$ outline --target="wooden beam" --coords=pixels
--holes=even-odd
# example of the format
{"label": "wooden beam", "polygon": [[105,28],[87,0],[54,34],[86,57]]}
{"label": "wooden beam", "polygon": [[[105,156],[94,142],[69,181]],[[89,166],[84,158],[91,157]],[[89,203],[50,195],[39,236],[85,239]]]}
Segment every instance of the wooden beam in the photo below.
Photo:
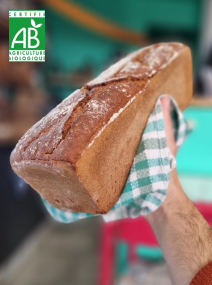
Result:
{"label": "wooden beam", "polygon": [[136,32],[120,27],[117,25],[87,10],[72,2],[63,0],[36,0],[42,2],[57,11],[61,13],[82,26],[100,34],[117,40],[141,46],[148,44],[146,36]]}
{"label": "wooden beam", "polygon": [[191,103],[192,106],[207,107],[208,107],[212,108],[212,95],[203,97],[202,96],[194,95],[194,97]]}

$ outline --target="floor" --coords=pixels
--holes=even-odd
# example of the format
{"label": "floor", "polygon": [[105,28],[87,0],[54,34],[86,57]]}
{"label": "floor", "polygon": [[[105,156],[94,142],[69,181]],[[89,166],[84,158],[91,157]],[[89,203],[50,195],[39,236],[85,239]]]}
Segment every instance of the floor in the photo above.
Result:
{"label": "floor", "polygon": [[64,225],[56,222],[48,221],[40,228],[37,231],[16,254],[0,271],[0,285],[73,285],[92,285],[96,284],[96,276],[98,260],[98,248],[99,226],[99,220],[96,218],[78,221],[70,225]]}
{"label": "floor", "polygon": [[[68,225],[64,225],[50,220],[45,221],[34,233],[31,237],[27,239],[19,249],[0,269],[0,285],[93,285],[97,284],[99,242],[99,235],[100,221],[99,217],[95,217],[79,221]],[[140,267],[133,266],[129,271],[128,275],[118,280],[115,284],[131,284],[136,285],[140,284],[149,285],[171,285],[165,264],[163,263],[157,265],[151,264]]]}
{"label": "floor", "polygon": [[118,281],[116,285],[167,285],[171,285],[171,283],[170,279],[168,275],[167,268],[165,263],[160,263],[158,264],[154,263],[150,264],[150,263],[145,265],[143,264],[136,264],[132,265],[129,269],[129,273],[122,277]]}

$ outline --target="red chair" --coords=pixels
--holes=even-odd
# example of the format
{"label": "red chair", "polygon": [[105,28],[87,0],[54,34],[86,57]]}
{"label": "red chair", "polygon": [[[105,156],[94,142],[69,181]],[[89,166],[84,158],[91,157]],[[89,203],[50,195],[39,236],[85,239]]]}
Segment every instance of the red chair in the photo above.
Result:
{"label": "red chair", "polygon": [[199,211],[203,216],[212,228],[212,205],[211,203],[199,202],[197,203],[195,203],[195,205]]}
{"label": "red chair", "polygon": [[[155,247],[159,247],[159,245],[152,229],[148,222],[142,217],[139,217],[135,219],[125,219],[103,224],[102,226],[101,241],[100,272],[99,281],[99,285],[112,285],[113,283],[115,272],[115,246],[118,241],[127,242],[129,246],[129,260],[132,262],[137,259],[136,254],[136,248],[141,245],[145,245]],[[196,203],[195,205],[207,221],[212,227],[212,204],[202,203]]]}

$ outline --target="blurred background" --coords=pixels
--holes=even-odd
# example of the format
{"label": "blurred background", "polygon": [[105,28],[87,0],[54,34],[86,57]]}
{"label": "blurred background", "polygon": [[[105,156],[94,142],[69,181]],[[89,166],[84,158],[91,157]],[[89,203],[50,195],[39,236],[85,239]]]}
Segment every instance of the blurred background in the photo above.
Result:
{"label": "blurred background", "polygon": [[[38,194],[12,171],[9,162],[10,153],[21,136],[35,123],[71,93],[128,53],[150,44],[165,41],[179,41],[189,45],[192,51],[194,66],[194,100],[184,113],[194,129],[178,153],[178,170],[182,184],[188,196],[192,199],[208,221],[212,223],[212,59],[212,0],[78,0],[0,0],[0,192],[0,284],[5,285],[68,285],[97,284],[101,285],[120,284],[171,285],[162,254],[149,225],[142,218],[132,221],[128,220],[117,223],[105,224],[97,217],[66,225],[60,224],[51,219],[44,208]],[[41,9],[46,11],[46,63],[9,63],[8,54],[9,10],[37,10]]]}

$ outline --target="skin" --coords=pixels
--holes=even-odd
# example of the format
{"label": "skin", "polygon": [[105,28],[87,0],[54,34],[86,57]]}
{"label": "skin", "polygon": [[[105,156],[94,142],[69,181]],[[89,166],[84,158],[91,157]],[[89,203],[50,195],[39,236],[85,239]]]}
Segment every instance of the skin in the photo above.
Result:
{"label": "skin", "polygon": [[[180,184],[176,169],[171,172],[170,182],[168,189],[167,198],[159,209],[153,213],[146,216],[146,217],[154,231],[163,252],[168,268],[173,285],[188,285],[192,280],[199,270],[212,261],[212,229],[205,220],[194,205],[185,194]],[[169,109],[170,99],[167,97],[162,97],[162,105],[165,123],[165,127],[167,138],[167,143],[172,153],[176,158],[177,148],[175,143],[171,119]]]}

